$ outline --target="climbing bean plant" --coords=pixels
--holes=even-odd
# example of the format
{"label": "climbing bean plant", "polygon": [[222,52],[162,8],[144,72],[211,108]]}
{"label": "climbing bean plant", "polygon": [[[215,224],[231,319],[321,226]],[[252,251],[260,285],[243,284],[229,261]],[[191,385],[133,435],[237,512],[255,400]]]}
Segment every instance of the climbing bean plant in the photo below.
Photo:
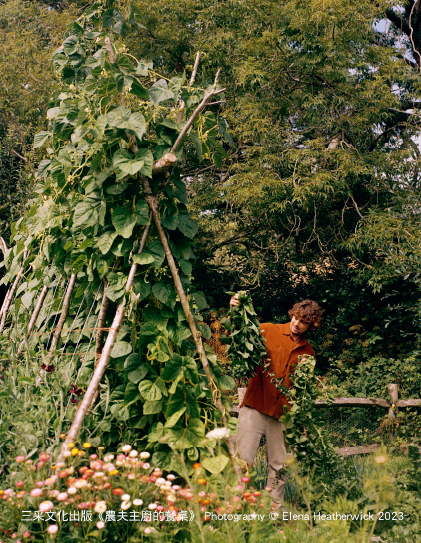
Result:
{"label": "climbing bean plant", "polygon": [[[5,260],[7,271],[5,282],[12,283],[23,262],[25,287],[16,298],[12,310],[23,318],[40,284],[51,284],[55,277],[76,274],[75,299],[81,298],[90,286],[94,294],[104,283],[110,304],[125,302],[125,332],[113,347],[111,363],[113,374],[110,402],[112,415],[147,436],[147,444],[155,451],[153,462],[169,469],[177,469],[169,444],[185,451],[187,460],[193,462],[210,455],[213,442],[205,438],[206,432],[221,423],[221,414],[215,407],[211,384],[206,377],[168,267],[165,253],[155,224],[151,224],[143,179],[147,177],[152,194],[159,195],[159,214],[200,334],[210,338],[209,328],[201,323],[200,311],[208,305],[201,292],[196,292],[192,281],[193,239],[198,229],[196,221],[189,216],[186,185],[182,178],[185,149],[203,159],[220,163],[226,154],[224,148],[229,138],[225,119],[206,109],[200,112],[175,153],[177,164],[162,175],[152,175],[153,165],[170,151],[186,123],[212,83],[203,76],[197,86],[183,74],[169,78],[161,77],[148,59],[134,59],[123,43],[127,30],[142,26],[140,11],[133,6],[125,12],[117,10],[112,2],[98,2],[89,6],[79,19],[71,24],[63,44],[53,55],[52,64],[61,85],[51,96],[47,128],[35,136],[34,148],[45,147],[46,153],[36,172],[34,191],[36,195],[24,217],[12,226],[12,247]],[[222,374],[213,351],[205,344],[213,382],[220,389],[231,389],[234,380]],[[126,293],[126,280],[133,262],[138,264],[132,288]],[[137,253],[141,236],[150,224],[144,251]],[[220,468],[213,463],[214,473],[223,468],[228,460],[221,455]],[[98,295],[94,312],[98,313],[101,299]],[[229,411],[228,399],[222,402]]]}

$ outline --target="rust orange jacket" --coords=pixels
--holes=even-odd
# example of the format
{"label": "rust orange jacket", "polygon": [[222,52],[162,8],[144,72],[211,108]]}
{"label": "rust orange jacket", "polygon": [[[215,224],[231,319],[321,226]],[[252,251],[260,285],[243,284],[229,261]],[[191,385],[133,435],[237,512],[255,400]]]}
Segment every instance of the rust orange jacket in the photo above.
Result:
{"label": "rust orange jacket", "polygon": [[[298,356],[306,354],[314,356],[314,352],[311,346],[306,339],[302,336],[298,342],[295,342],[290,333],[290,323],[280,324],[265,323],[260,325],[262,334],[266,340],[265,344],[270,362],[269,372],[275,373],[276,378],[283,382],[285,386],[290,386],[291,382],[287,375],[293,371],[291,367],[298,363]],[[255,374],[249,381],[246,393],[241,406],[248,406],[264,414],[278,418],[283,415],[283,406],[288,404],[286,397],[277,390],[275,384],[271,382],[270,377],[265,377],[265,372],[261,366],[258,366]]]}

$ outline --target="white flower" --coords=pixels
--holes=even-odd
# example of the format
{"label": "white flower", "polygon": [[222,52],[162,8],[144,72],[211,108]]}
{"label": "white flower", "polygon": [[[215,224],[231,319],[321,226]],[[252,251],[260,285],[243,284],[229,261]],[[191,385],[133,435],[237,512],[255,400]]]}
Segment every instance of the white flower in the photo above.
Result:
{"label": "white flower", "polygon": [[105,501],[100,501],[98,502],[97,502],[94,508],[95,512],[100,513],[104,512],[107,510],[107,506]]}
{"label": "white flower", "polygon": [[150,453],[145,451],[140,453],[140,458],[143,459],[148,459],[150,457]]}
{"label": "white flower", "polygon": [[131,502],[129,501],[123,501],[121,504],[121,509],[126,510],[130,508],[131,504]]}
{"label": "white flower", "polygon": [[124,452],[128,452],[133,448],[129,445],[125,445],[122,447],[122,451]]}
{"label": "white flower", "polygon": [[207,439],[214,439],[219,440],[229,438],[230,434],[230,433],[229,429],[225,428],[215,428],[206,434]]}
{"label": "white flower", "polygon": [[67,492],[70,494],[76,494],[77,492],[77,488],[73,486],[72,486],[68,488]]}
{"label": "white flower", "polygon": [[114,459],[114,455],[113,454],[109,454],[105,456],[104,457],[104,461],[105,463],[109,463]]}
{"label": "white flower", "polygon": [[168,482],[165,479],[160,477],[160,478],[157,479],[155,483],[156,486],[161,486],[166,484]]}
{"label": "white flower", "polygon": [[143,500],[139,499],[135,499],[134,501],[133,499],[133,505],[137,506],[141,506],[143,504]]}
{"label": "white flower", "polygon": [[132,450],[131,452],[130,450],[129,456],[132,458],[136,458],[138,455],[138,451],[134,450]]}
{"label": "white flower", "polygon": [[123,494],[121,497],[122,501],[129,501],[130,499],[130,495],[128,494]]}
{"label": "white flower", "polygon": [[86,480],[84,479],[78,479],[75,483],[75,487],[81,489],[81,488],[85,488],[88,484]]}

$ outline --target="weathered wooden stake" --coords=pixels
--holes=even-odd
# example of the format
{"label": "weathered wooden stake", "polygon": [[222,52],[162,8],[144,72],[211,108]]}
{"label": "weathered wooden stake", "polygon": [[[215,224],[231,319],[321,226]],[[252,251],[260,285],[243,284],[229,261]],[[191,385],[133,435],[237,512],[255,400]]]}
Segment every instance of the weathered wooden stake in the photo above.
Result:
{"label": "weathered wooden stake", "polygon": [[[104,292],[100,310],[98,318],[98,329],[96,334],[95,353],[95,363],[94,367],[96,370],[102,353],[103,345],[104,330],[106,321],[106,314],[109,303],[109,299],[106,295],[106,289],[108,284],[104,277]],[[93,398],[92,402],[92,406],[94,405],[97,399],[99,394],[99,390],[97,389]]]}
{"label": "weathered wooden stake", "polygon": [[29,253],[25,252],[23,256],[23,262],[11,287],[9,290],[2,308],[2,316],[0,324],[0,333],[4,329],[7,313],[11,304],[13,297],[15,291],[19,283],[20,279],[23,274],[25,261]]}
{"label": "weathered wooden stake", "polygon": [[398,385],[396,384],[390,384],[389,389],[389,393],[391,400],[391,406],[389,409],[389,416],[391,420],[394,423],[391,425],[390,436],[390,440],[393,441],[394,439],[395,423],[394,425],[395,419],[395,409],[398,402]]}
{"label": "weathered wooden stake", "polygon": [[68,314],[72,292],[75,284],[76,275],[72,273],[70,278],[63,303],[62,311],[53,336],[48,354],[48,358],[51,359],[54,353],[55,348],[62,332],[63,326]]}
{"label": "weathered wooden stake", "polygon": [[[28,337],[31,332],[35,324],[37,318],[41,309],[48,291],[48,287],[44,286],[40,294],[36,305],[28,325]],[[25,344],[24,340],[20,343],[17,354],[18,359],[21,354]]]}

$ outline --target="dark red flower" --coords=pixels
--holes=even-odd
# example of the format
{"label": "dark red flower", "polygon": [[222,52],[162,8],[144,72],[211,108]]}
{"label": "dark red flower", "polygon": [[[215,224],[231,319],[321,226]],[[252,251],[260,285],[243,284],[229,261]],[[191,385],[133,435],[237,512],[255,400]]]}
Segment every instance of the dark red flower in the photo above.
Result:
{"label": "dark red flower", "polygon": [[47,364],[42,364],[41,367],[42,370],[45,370],[47,366],[45,365]]}
{"label": "dark red flower", "polygon": [[78,400],[76,399],[71,399],[71,403],[76,404],[78,404]]}
{"label": "dark red flower", "polygon": [[51,365],[48,366],[46,370],[48,373],[56,371],[55,370],[55,366],[51,364]]}

